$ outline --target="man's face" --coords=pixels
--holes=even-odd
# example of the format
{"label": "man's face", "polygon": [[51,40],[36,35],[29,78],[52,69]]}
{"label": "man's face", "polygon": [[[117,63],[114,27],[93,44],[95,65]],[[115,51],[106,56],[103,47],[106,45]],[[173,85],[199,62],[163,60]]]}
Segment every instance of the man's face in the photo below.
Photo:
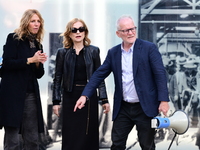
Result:
{"label": "man's face", "polygon": [[124,44],[128,45],[132,45],[135,41],[137,37],[136,32],[136,26],[135,26],[133,21],[129,18],[123,18],[125,19],[121,19],[119,23],[119,27],[118,31],[116,31],[117,36],[121,38],[123,40]]}

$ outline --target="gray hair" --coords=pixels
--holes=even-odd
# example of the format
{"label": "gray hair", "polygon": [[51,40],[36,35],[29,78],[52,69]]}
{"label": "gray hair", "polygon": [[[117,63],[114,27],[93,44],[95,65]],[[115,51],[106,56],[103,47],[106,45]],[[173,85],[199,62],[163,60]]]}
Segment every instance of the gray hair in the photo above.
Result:
{"label": "gray hair", "polygon": [[123,19],[128,18],[132,20],[134,22],[133,18],[129,15],[123,15],[117,20],[116,25],[118,31],[120,29],[119,24],[119,22]]}

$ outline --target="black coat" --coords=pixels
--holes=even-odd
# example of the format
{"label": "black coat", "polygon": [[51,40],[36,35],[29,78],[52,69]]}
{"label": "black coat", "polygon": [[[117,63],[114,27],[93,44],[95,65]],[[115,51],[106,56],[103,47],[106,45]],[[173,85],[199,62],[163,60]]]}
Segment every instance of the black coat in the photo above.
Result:
{"label": "black coat", "polygon": [[[14,33],[12,33],[8,35],[6,43],[4,46],[3,59],[3,69],[1,82],[0,93],[0,126],[20,127],[20,126],[22,122],[24,106],[24,102],[26,94],[28,82],[28,69],[29,65],[27,64],[27,60],[29,53],[30,46],[29,43],[28,39],[21,40],[17,40],[13,37]],[[36,97],[37,108],[38,116],[38,124],[39,132],[43,132],[44,128],[43,118],[42,113],[42,109],[39,90],[39,87],[37,79],[41,78],[44,74],[44,71],[43,64],[40,63],[39,68],[35,68],[35,64],[33,70],[34,86]],[[37,46],[40,44],[35,41],[35,44],[38,50],[43,48]]]}

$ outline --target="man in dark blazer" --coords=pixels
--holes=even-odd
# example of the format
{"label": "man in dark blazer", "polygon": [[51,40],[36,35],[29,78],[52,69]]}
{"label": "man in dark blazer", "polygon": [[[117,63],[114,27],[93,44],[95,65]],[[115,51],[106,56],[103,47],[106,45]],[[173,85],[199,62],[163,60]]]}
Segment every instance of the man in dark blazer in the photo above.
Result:
{"label": "man in dark blazer", "polygon": [[126,141],[130,132],[135,125],[138,132],[138,139],[142,150],[155,150],[154,135],[155,137],[155,129],[151,128],[151,119],[161,112],[166,116],[169,109],[168,101],[169,103],[166,74],[161,56],[156,45],[150,42],[139,39],[137,39],[136,32],[136,27],[133,20],[130,16],[121,16],[117,22],[117,29],[116,33],[118,37],[122,39],[122,43],[110,49],[103,64],[98,69],[93,75],[76,104],[74,111],[78,108],[81,109],[84,105],[86,100],[90,98],[93,93],[100,83],[112,72],[113,72],[115,84],[115,88],[113,110],[113,114],[112,143],[111,150],[126,150]]}

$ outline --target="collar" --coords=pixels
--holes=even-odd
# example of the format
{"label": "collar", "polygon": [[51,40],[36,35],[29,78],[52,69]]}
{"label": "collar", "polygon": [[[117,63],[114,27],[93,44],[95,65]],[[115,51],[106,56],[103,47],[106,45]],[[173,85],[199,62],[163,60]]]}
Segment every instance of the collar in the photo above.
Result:
{"label": "collar", "polygon": [[[129,52],[133,52],[133,50],[135,42],[134,42],[131,47],[130,46]],[[121,44],[121,48],[122,52],[126,50],[123,49],[123,41]]]}

